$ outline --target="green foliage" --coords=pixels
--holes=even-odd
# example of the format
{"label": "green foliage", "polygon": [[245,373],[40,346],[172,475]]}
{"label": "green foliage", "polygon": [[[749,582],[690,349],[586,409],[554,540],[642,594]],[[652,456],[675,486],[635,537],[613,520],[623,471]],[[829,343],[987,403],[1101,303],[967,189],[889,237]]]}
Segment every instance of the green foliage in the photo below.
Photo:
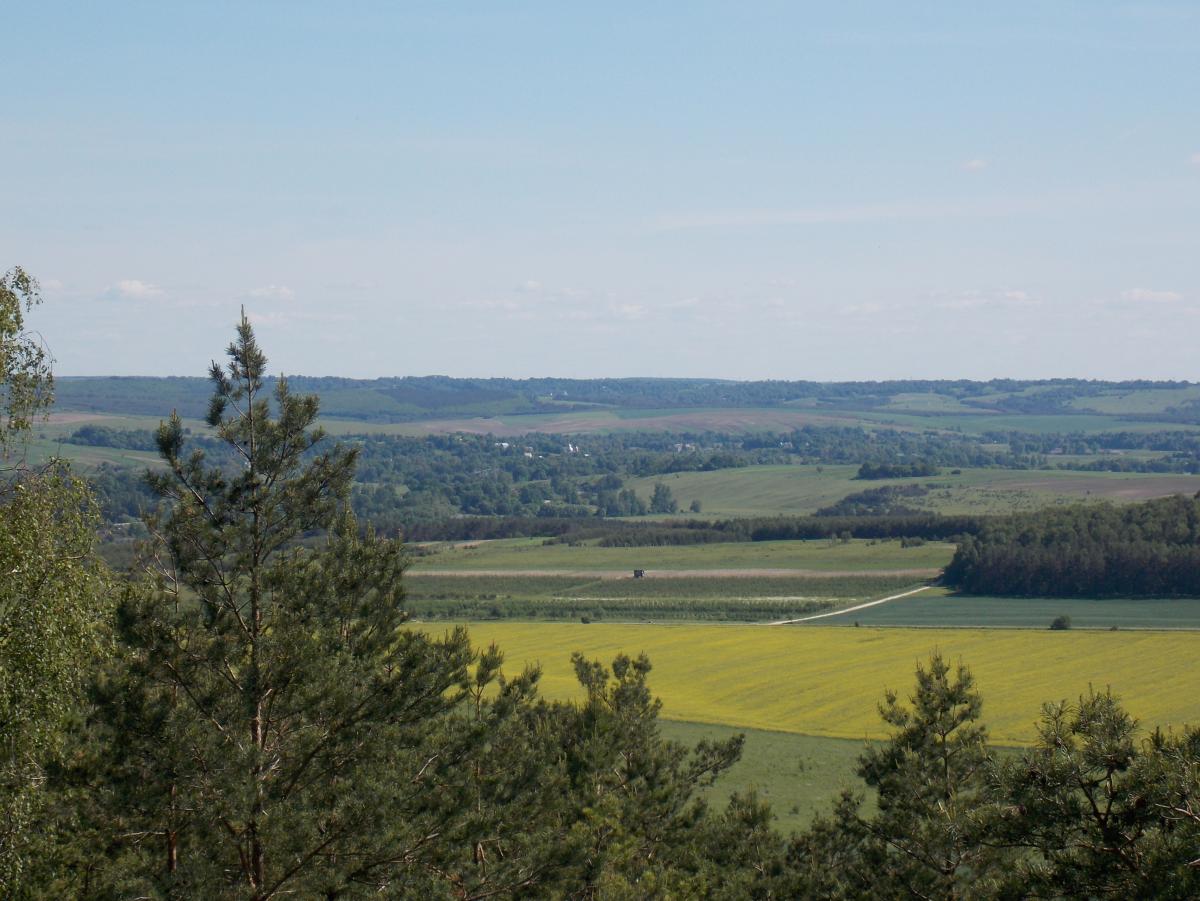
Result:
{"label": "green foliage", "polygon": [[100,649],[99,633],[106,607],[107,579],[94,555],[96,510],[85,485],[60,466],[26,474],[0,491],[0,824],[0,893],[15,895],[31,855],[36,855],[44,803],[44,771],[60,751],[63,728],[80,697],[90,663]]}
{"label": "green foliage", "polygon": [[660,481],[655,484],[648,511],[655,514],[670,514],[678,511],[678,505],[669,487]]}
{"label": "green foliage", "polygon": [[1175,496],[1127,506],[1091,505],[995,519],[985,523],[976,535],[965,537],[945,573],[946,583],[969,593],[1044,597],[1167,596],[1200,597],[1200,499]]}
{"label": "green foliage", "polygon": [[[438,641],[401,630],[403,547],[360,532],[339,510],[352,474],[355,453],[334,447],[309,456],[323,436],[311,427],[318,411],[315,398],[293,396],[282,378],[274,387],[275,418],[263,390],[264,357],[243,318],[225,371],[214,365],[209,421],[241,465],[209,466],[202,451],[186,454],[178,416],[159,429],[158,443],[169,472],[151,474],[152,484],[173,506],[154,531],[161,537],[153,590],[133,593],[122,609],[122,690],[102,692],[101,705],[110,733],[141,737],[110,745],[105,818],[124,825],[122,842],[104,879],[137,886],[139,891],[217,896],[239,882],[257,899],[283,893],[318,894],[355,884],[385,886],[421,824],[420,805],[443,770],[421,755],[458,739],[443,723],[465,693],[471,650],[462,631]],[[328,538],[312,551],[295,543],[313,529],[329,529]]]}
{"label": "green foliage", "polygon": [[871,480],[933,476],[938,474],[937,466],[925,461],[905,463],[879,463],[865,462],[859,468],[856,478],[862,480]]}
{"label": "green foliage", "polygon": [[[64,728],[80,697],[88,666],[101,649],[100,632],[107,593],[107,579],[94,551],[98,520],[96,507],[85,484],[72,476],[66,464],[55,461],[36,471],[21,465],[0,472],[0,893],[15,898],[30,890],[31,869],[48,849],[46,771],[55,764],[61,749]],[[37,282],[18,266],[0,278],[0,459],[6,459],[14,444],[24,440],[34,417],[51,403],[53,385],[48,354],[39,341],[25,330],[23,314],[40,301]]]}
{"label": "green foliage", "polygon": [[53,381],[48,353],[36,336],[25,330],[24,314],[41,301],[38,282],[20,267],[15,267],[0,277],[0,456],[7,452],[14,437],[28,430],[36,414],[49,406],[53,397]]}
{"label": "green foliage", "polygon": [[404,548],[359,527],[342,507],[352,474],[354,452],[320,444],[315,399],[292,396],[284,379],[275,383],[273,409],[263,394],[265,358],[243,318],[225,371],[214,365],[210,422],[232,453],[211,463],[201,449],[187,454],[178,416],[162,426],[157,439],[168,470],[149,477],[170,506],[152,526],[156,540],[146,566],[153,578],[131,584],[118,613],[118,656],[95,681],[93,716],[63,783],[64,823],[76,838],[63,846],[46,884],[60,894],[153,897],[484,897],[539,892],[550,896],[689,884],[701,862],[686,856],[706,817],[694,794],[737,759],[741,739],[699,745],[694,753],[660,738],[656,725],[659,706],[647,687],[648,661],[617,657],[610,672],[596,662],[575,661],[589,700],[581,706],[547,704],[536,699],[537,670],[506,679],[496,647],[475,653],[461,628],[438,639],[403,627]]}
{"label": "green foliage", "polygon": [[960,664],[954,669],[936,652],[925,667],[916,668],[917,685],[909,706],[902,705],[894,692],[888,692],[880,711],[883,718],[896,732],[886,745],[868,748],[861,757],[859,774],[878,795],[879,814],[863,823],[873,865],[871,878],[885,886],[902,886],[915,896],[961,897],[989,878],[1002,866],[1005,858],[982,842],[983,828],[977,813],[984,795],[986,770],[989,760],[985,728],[978,724],[982,704],[969,671]]}
{"label": "green foliage", "polygon": [[1137,739],[1137,725],[1108,691],[1086,695],[1076,704],[1046,705],[1035,748],[998,768],[996,779],[996,839],[1022,851],[1007,881],[1006,891],[1014,895],[1122,898],[1193,898],[1200,892],[1200,871],[1195,864],[1200,835],[1200,731],[1191,728],[1178,737],[1155,732],[1149,739]]}

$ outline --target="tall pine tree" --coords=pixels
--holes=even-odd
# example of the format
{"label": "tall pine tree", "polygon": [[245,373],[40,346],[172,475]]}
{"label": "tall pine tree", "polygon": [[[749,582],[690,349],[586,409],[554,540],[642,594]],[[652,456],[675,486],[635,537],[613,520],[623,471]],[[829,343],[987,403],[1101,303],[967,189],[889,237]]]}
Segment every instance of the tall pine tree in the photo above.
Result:
{"label": "tall pine tree", "polygon": [[130,593],[121,613],[122,659],[110,682],[99,690],[101,712],[116,752],[106,764],[108,813],[124,837],[102,882],[151,895],[267,899],[283,895],[335,897],[385,888],[416,863],[441,832],[427,817],[460,742],[446,717],[464,698],[472,652],[462,630],[437,640],[401,627],[405,553],[401,544],[362,533],[343,508],[355,464],[354,451],[328,445],[316,424],[317,398],[294,396],[280,377],[271,396],[265,389],[266,360],[244,315],[224,367],[212,365],[214,391],[208,421],[227,449],[219,459],[187,451],[179,416],[160,426],[157,440],[166,470],[149,476],[167,507],[154,526],[157,553],[150,559],[151,582]]}

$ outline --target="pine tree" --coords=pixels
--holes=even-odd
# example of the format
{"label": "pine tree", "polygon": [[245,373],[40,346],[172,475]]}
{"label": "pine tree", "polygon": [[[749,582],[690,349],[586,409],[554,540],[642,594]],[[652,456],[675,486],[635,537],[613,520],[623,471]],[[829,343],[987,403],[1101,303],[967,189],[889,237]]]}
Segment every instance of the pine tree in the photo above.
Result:
{"label": "pine tree", "polygon": [[983,841],[987,828],[987,778],[990,761],[985,728],[978,723],[982,703],[969,670],[961,664],[953,671],[939,653],[932,654],[928,667],[917,666],[917,684],[909,706],[902,703],[895,692],[887,692],[879,713],[894,730],[889,742],[868,748],[860,758],[858,774],[877,792],[878,812],[873,818],[860,820],[854,832],[861,832],[871,881],[881,893],[903,892],[917,897],[960,898],[983,892],[983,887],[1002,867],[1006,855]]}
{"label": "pine tree", "polygon": [[1011,894],[1029,892],[1043,896],[1126,898],[1195,898],[1200,889],[1200,731],[1191,728],[1176,736],[1158,731],[1140,738],[1138,725],[1110,692],[1091,692],[1076,702],[1045,705],[1036,746],[1009,761],[998,772],[997,789],[1002,811],[1000,839],[1024,851],[1010,878]]}
{"label": "pine tree", "polygon": [[317,399],[293,396],[282,377],[270,398],[265,391],[266,360],[244,315],[224,369],[214,363],[210,374],[215,390],[207,419],[228,452],[211,462],[200,450],[187,454],[179,416],[160,426],[157,440],[167,470],[149,477],[169,508],[154,525],[158,555],[150,560],[151,584],[130,593],[121,611],[122,663],[98,709],[110,733],[125,730],[129,741],[112,742],[105,803],[129,840],[112,852],[113,867],[102,879],[159,896],[273,898],[281,895],[338,897],[385,888],[406,871],[420,868],[422,857],[439,835],[437,791],[463,750],[446,718],[464,699],[472,651],[461,629],[438,641],[404,627],[402,576],[408,560],[401,545],[361,531],[343,508],[356,460],[353,450],[329,446],[316,423]]}

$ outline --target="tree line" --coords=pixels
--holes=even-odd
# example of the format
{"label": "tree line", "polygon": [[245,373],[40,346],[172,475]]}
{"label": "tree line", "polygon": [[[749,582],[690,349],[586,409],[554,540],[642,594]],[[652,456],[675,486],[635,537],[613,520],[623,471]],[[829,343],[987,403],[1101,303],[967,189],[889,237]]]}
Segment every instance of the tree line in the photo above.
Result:
{"label": "tree line", "polygon": [[1060,597],[1147,597],[1200,596],[1200,494],[1193,498],[1178,495],[1119,507],[1106,504],[1083,505],[989,519],[973,534],[963,536],[943,581],[971,594]]}
{"label": "tree line", "polygon": [[[737,437],[712,433],[629,433],[567,437],[534,433],[504,441],[488,435],[459,434],[418,438],[383,435],[346,436],[342,440],[359,448],[358,465],[351,489],[351,504],[359,518],[391,532],[422,523],[464,516],[567,518],[637,516],[664,511],[626,485],[627,479],[775,464],[858,464],[858,479],[877,480],[930,476],[947,467],[1060,468],[1149,472],[1200,472],[1200,440],[1193,436],[1166,438],[1125,433],[1119,440],[1098,436],[992,436],[1000,443],[948,433],[809,426],[786,433],[761,433]],[[104,514],[111,519],[136,518],[153,500],[134,467],[100,468],[93,479]],[[66,438],[65,443],[152,451],[155,438],[149,429],[124,430],[88,423]],[[1160,449],[1161,456],[1146,457],[1111,454],[1090,461],[1068,460],[1052,464],[1056,453],[1100,453],[1112,445]],[[227,453],[218,440],[198,433],[188,439],[215,459]]]}

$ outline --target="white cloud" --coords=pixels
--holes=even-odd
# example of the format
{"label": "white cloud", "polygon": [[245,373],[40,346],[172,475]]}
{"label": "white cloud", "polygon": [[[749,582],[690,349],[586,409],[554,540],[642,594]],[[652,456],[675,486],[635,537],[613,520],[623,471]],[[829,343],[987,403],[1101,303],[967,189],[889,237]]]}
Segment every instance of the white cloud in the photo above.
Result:
{"label": "white cloud", "polygon": [[290,287],[279,285],[272,284],[255,288],[246,293],[248,297],[256,299],[289,301],[294,299],[295,293]]}
{"label": "white cloud", "polygon": [[1183,299],[1183,295],[1175,291],[1140,288],[1132,288],[1121,293],[1121,299],[1126,302],[1137,303],[1174,303]]}
{"label": "white cloud", "polygon": [[126,279],[117,282],[109,291],[125,299],[150,299],[163,296],[164,291],[157,285],[136,279]]}
{"label": "white cloud", "polygon": [[980,158],[973,158],[963,163],[962,166],[963,170],[974,172],[981,171],[989,167],[989,163],[987,160]]}

